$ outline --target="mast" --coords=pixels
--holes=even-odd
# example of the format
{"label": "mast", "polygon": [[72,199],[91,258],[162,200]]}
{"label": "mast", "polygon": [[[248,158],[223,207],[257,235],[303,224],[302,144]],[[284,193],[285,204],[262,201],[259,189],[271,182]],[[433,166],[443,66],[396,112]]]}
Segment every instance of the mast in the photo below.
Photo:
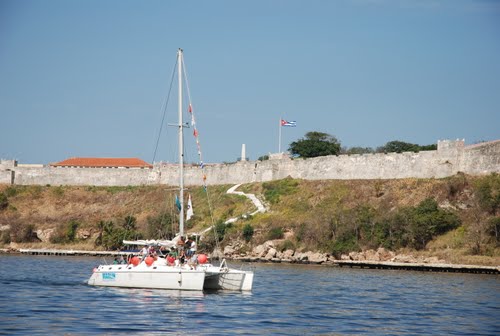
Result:
{"label": "mast", "polygon": [[178,57],[178,111],[179,129],[178,133],[179,167],[180,180],[179,185],[180,189],[179,194],[180,209],[179,218],[179,226],[180,236],[184,236],[184,180],[183,167],[184,163],[183,134],[182,101],[182,79],[183,57],[183,50],[179,48],[177,53]]}

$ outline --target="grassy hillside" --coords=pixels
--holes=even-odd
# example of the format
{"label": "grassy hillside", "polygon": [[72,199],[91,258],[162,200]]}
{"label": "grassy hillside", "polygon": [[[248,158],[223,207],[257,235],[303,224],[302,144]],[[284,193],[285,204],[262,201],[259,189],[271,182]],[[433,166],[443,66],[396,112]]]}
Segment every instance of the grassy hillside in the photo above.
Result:
{"label": "grassy hillside", "polygon": [[[240,220],[220,233],[225,235],[222,244],[246,238],[247,249],[269,239],[282,239],[282,249],[289,248],[307,250],[317,250],[338,255],[354,250],[361,250],[383,246],[390,249],[433,254],[452,262],[500,264],[498,233],[500,225],[500,176],[471,177],[460,174],[450,178],[432,179],[325,181],[311,181],[287,179],[265,183],[244,184],[239,190],[255,194],[268,204],[269,212]],[[0,226],[2,230],[2,242],[6,247],[11,242],[32,246],[47,245],[34,239],[33,231],[52,229],[63,238],[56,242],[87,248],[95,248],[94,242],[105,229],[105,223],[110,223],[123,234],[127,218],[134,217],[131,234],[145,238],[153,238],[157,235],[168,235],[177,231],[174,189],[163,186],[120,187],[9,186],[3,185],[0,189]],[[186,226],[190,232],[198,231],[220,221],[254,211],[253,205],[245,197],[225,194],[229,186],[215,186],[208,189],[213,214],[211,218],[205,191],[200,187],[190,188],[195,216]],[[161,225],[159,218],[175,222]]]}

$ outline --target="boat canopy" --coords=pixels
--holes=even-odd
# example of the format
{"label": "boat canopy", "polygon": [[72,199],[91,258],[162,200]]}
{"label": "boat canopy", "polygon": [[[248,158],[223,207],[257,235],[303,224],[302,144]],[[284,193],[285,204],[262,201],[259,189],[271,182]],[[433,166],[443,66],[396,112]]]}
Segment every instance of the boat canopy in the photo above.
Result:
{"label": "boat canopy", "polygon": [[136,240],[132,241],[128,240],[123,240],[123,244],[128,245],[135,245],[156,246],[160,246],[171,247],[176,246],[176,241],[172,240]]}

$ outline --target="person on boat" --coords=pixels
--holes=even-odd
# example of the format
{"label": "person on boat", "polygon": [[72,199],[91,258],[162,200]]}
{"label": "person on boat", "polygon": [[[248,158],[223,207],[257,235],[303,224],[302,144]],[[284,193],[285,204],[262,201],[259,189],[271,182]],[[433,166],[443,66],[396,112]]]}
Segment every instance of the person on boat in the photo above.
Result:
{"label": "person on boat", "polygon": [[189,259],[192,255],[191,246],[192,246],[192,242],[193,242],[191,238],[188,238],[188,239],[185,244],[184,248],[186,252],[185,254]]}
{"label": "person on boat", "polygon": [[194,256],[196,254],[197,246],[195,239],[191,239],[190,254],[190,256]]}
{"label": "person on boat", "polygon": [[166,257],[167,263],[170,266],[174,266],[176,263],[178,255],[177,250],[174,248],[176,247],[171,247],[170,252],[169,250]]}
{"label": "person on boat", "polygon": [[124,255],[119,255],[117,262],[118,260],[118,264],[126,264],[126,262],[123,256]]}
{"label": "person on boat", "polygon": [[149,251],[147,246],[146,245],[141,249],[140,254],[140,255],[145,256],[148,254],[148,250]]}
{"label": "person on boat", "polygon": [[198,264],[198,256],[197,254],[193,254],[189,260],[188,258],[188,265],[192,270],[196,270],[196,268]]}
{"label": "person on boat", "polygon": [[178,259],[180,264],[183,265],[185,262],[186,258],[184,249],[181,249],[179,252],[179,254]]}
{"label": "person on boat", "polygon": [[178,253],[176,249],[173,247],[171,247],[170,252],[169,250],[168,255],[173,257],[176,258],[178,257]]}
{"label": "person on boat", "polygon": [[155,247],[151,245],[152,246],[149,246],[148,253],[150,256],[154,256],[152,255],[156,254],[156,252]]}
{"label": "person on boat", "polygon": [[179,252],[180,253],[184,248],[185,243],[185,239],[182,235],[179,240],[177,242],[177,248]]}

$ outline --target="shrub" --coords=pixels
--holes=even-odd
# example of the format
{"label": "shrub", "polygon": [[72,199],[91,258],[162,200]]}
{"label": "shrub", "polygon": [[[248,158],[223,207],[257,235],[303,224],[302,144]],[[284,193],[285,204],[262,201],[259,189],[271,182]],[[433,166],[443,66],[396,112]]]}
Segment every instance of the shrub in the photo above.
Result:
{"label": "shrub", "polygon": [[500,242],[500,216],[498,216],[496,217],[490,218],[488,222],[488,233],[491,235],[489,236],[495,237],[495,240],[498,245]]}
{"label": "shrub", "polygon": [[55,232],[51,235],[50,239],[49,239],[51,243],[56,244],[62,244],[74,242],[76,239],[76,233],[80,224],[77,220],[72,220],[66,224],[62,224],[57,227]]}
{"label": "shrub", "polygon": [[267,235],[268,239],[268,240],[281,239],[284,237],[284,233],[282,228],[276,227],[275,228],[271,228]]}
{"label": "shrub", "polygon": [[36,234],[35,230],[35,226],[32,224],[17,223],[16,225],[12,225],[10,233],[12,237],[12,241],[17,243],[28,242],[33,242],[38,240],[37,234]]}
{"label": "shrub", "polygon": [[11,234],[10,230],[4,230],[6,231],[2,231],[0,238],[1,243],[4,244],[10,244],[11,242]]}
{"label": "shrub", "polygon": [[72,220],[67,224],[66,237],[66,238],[68,242],[72,242],[75,240],[76,236],[77,230],[80,225],[76,220]]}
{"label": "shrub", "polygon": [[290,240],[286,239],[288,240],[283,241],[282,243],[278,245],[277,249],[282,252],[286,250],[295,250],[296,248],[295,244]]}
{"label": "shrub", "polygon": [[452,229],[456,228],[461,224],[460,220],[455,214],[445,210],[439,209],[436,201],[431,198],[427,198],[416,207],[412,208],[404,208],[399,211],[400,220],[405,224],[398,229],[403,230],[401,236],[402,242],[399,243],[404,247],[408,246],[417,249],[423,249],[430,240],[437,235],[443,234]]}
{"label": "shrub", "polygon": [[249,242],[253,236],[254,232],[254,228],[250,225],[252,224],[247,223],[243,228],[243,233],[242,233],[245,240],[245,241]]}
{"label": "shrub", "polygon": [[5,193],[0,193],[0,210],[6,209],[7,208],[9,204],[7,196],[6,197]]}
{"label": "shrub", "polygon": [[495,215],[500,208],[500,175],[494,173],[490,175],[482,178],[476,183],[475,188],[475,195],[478,201],[479,206],[485,211],[490,214]]}
{"label": "shrub", "polygon": [[11,186],[7,188],[4,192],[7,197],[12,197],[16,195],[17,195],[18,191],[16,187],[12,186]]}
{"label": "shrub", "polygon": [[[163,238],[168,239],[172,239],[174,236],[173,229],[172,224],[173,226],[173,218],[171,214],[166,212],[162,212],[156,217],[147,217],[146,237],[149,239],[159,239]],[[133,230],[135,230],[135,224],[132,227]],[[133,222],[135,223],[135,217]],[[124,221],[127,222],[127,219]]]}
{"label": "shrub", "polygon": [[467,180],[464,174],[462,173],[458,173],[458,174],[448,179],[447,187],[448,191],[448,196],[451,200],[452,199],[456,198],[467,186]]}
{"label": "shrub", "polygon": [[340,259],[341,255],[347,253],[354,251],[358,251],[360,250],[354,231],[349,232],[347,231],[332,243],[331,252],[335,257],[335,258]]}
{"label": "shrub", "polygon": [[228,228],[230,228],[231,225],[230,224],[226,225],[222,220],[219,220],[215,225],[215,233],[216,237],[219,242],[223,240],[226,232]]}
{"label": "shrub", "polygon": [[293,193],[295,192],[299,183],[295,180],[291,178],[287,178],[281,180],[263,183],[264,192],[264,196],[270,203],[275,204],[279,202],[280,196]]}
{"label": "shrub", "polygon": [[57,186],[59,187],[55,187],[51,189],[52,194],[55,196],[60,198],[61,197],[64,195],[64,188],[61,186]]}

